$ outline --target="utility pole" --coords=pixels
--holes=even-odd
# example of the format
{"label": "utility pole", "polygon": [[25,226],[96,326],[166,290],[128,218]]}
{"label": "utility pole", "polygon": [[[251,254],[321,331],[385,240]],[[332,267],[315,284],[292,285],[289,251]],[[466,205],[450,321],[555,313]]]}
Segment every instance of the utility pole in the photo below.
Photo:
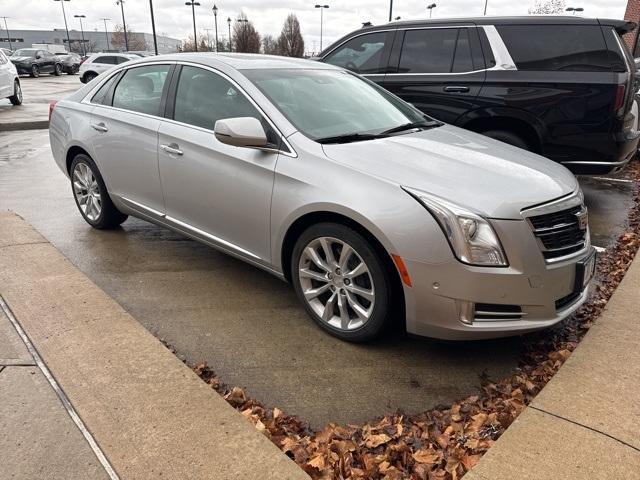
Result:
{"label": "utility pole", "polygon": [[389,21],[390,23],[392,19],[393,5],[393,0],[390,0],[389,15]]}
{"label": "utility pole", "polygon": [[71,49],[71,44],[68,27],[65,10],[64,6],[64,2],[67,1],[71,1],[69,0],[53,0],[56,1],[60,1],[61,3],[63,15],[65,26],[66,33],[69,49],[70,51]]}
{"label": "utility pole", "polygon": [[156,32],[154,15],[153,2],[152,0],[149,0],[150,11],[151,17],[152,30],[154,46],[155,55],[158,55],[158,50]]}
{"label": "utility pole", "polygon": [[231,25],[232,21],[230,17],[228,17],[227,21],[228,25],[229,39],[229,52],[232,52],[232,42],[231,29]]}
{"label": "utility pole", "polygon": [[484,10],[484,14],[482,15],[486,16],[487,12],[487,8],[488,0],[485,0]]}
{"label": "utility pole", "polygon": [[214,3],[212,10],[214,15],[215,33],[215,50],[216,54],[219,50],[218,45],[218,35],[217,18],[218,8]]}
{"label": "utility pole", "polygon": [[184,3],[186,4],[184,5],[191,6],[192,12],[193,21],[194,37],[194,47],[196,53],[198,50],[198,43],[196,26],[195,13],[195,6],[200,6],[200,3],[192,0]]}
{"label": "utility pole", "polygon": [[320,36],[320,50],[322,53],[323,47],[322,48],[323,41],[323,13],[324,9],[328,9],[330,5],[321,5],[317,4],[316,3],[315,8],[319,8],[321,12]]}
{"label": "utility pole", "polygon": [[110,51],[110,45],[108,33],[107,24],[106,25],[107,20],[112,20],[109,18],[101,18],[102,21],[103,19],[105,31],[106,47],[107,52],[109,49]]}
{"label": "utility pole", "polygon": [[124,0],[119,0],[115,2],[117,3],[115,4],[120,5],[122,18],[124,35],[125,45],[125,51],[129,51],[129,48],[127,31],[125,19],[124,8],[123,9]]}
{"label": "utility pole", "polygon": [[80,21],[81,30],[82,42],[82,49],[83,55],[87,55],[86,49],[84,36],[82,19],[87,17],[86,16],[82,14],[83,15],[74,15],[74,18],[78,18]]}
{"label": "utility pole", "polygon": [[7,38],[9,45],[9,50],[13,50],[12,47],[11,41],[10,34],[7,24],[7,18],[12,18],[10,17],[3,16],[2,18],[4,19],[5,27],[7,34]]}

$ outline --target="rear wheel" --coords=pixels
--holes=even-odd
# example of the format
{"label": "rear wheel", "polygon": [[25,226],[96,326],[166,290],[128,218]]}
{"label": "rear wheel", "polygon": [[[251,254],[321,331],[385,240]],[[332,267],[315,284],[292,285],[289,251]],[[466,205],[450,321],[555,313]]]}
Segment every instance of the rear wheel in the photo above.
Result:
{"label": "rear wheel", "polygon": [[98,76],[97,75],[97,74],[93,72],[88,72],[84,74],[84,79],[85,83],[88,83]]}
{"label": "rear wheel", "polygon": [[34,78],[39,77],[40,71],[38,65],[33,64],[35,65],[32,65],[30,73],[30,76]]}
{"label": "rear wheel", "polygon": [[55,64],[53,73],[55,76],[59,76],[62,75],[62,68],[60,64]]}
{"label": "rear wheel", "polygon": [[84,219],[93,227],[99,229],[110,229],[115,228],[125,221],[128,217],[117,209],[110,198],[103,180],[97,167],[91,158],[83,154],[79,154],[73,159],[70,169],[72,189],[77,206]]}
{"label": "rear wheel", "polygon": [[531,150],[531,148],[525,140],[516,134],[505,130],[490,130],[488,131],[482,132],[482,134],[489,137],[503,142],[516,147],[521,148],[525,150]]}
{"label": "rear wheel", "polygon": [[17,80],[15,81],[14,82],[14,93],[13,95],[9,97],[9,102],[10,101],[12,105],[21,105],[23,100],[23,97],[20,84]]}
{"label": "rear wheel", "polygon": [[370,243],[359,233],[344,225],[333,223],[320,223],[309,228],[299,237],[293,249],[292,267],[291,275],[296,293],[310,316],[322,329],[343,340],[357,342],[367,341],[379,337],[389,322],[390,312],[391,284],[382,261]]}

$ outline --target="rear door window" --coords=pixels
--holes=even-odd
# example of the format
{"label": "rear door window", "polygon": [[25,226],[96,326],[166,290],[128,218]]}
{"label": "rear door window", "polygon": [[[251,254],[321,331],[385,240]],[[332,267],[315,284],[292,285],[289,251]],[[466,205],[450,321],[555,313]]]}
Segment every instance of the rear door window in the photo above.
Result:
{"label": "rear door window", "polygon": [[112,64],[112,65],[116,64],[115,57],[111,56],[102,56],[95,58],[92,62],[92,63],[105,64]]}
{"label": "rear door window", "polygon": [[[432,29],[410,30],[406,31],[400,57],[398,73],[449,73],[453,71],[460,72],[473,70],[468,34],[466,29],[450,28],[430,28]],[[464,38],[458,42],[458,35],[462,29]],[[460,43],[460,52],[456,54],[457,44]]]}
{"label": "rear door window", "polygon": [[169,65],[151,65],[141,67],[131,68],[125,72],[115,89],[113,97],[113,107],[115,107],[156,116],[160,116],[160,107],[164,86],[170,67]]}
{"label": "rear door window", "polygon": [[518,69],[533,71],[611,71],[611,65],[602,32],[598,25],[497,25],[497,29]]}
{"label": "rear door window", "polygon": [[374,74],[382,72],[384,65],[383,54],[387,32],[376,32],[368,34],[360,35],[351,39],[339,47],[322,60],[330,64],[348,69],[360,74]]}

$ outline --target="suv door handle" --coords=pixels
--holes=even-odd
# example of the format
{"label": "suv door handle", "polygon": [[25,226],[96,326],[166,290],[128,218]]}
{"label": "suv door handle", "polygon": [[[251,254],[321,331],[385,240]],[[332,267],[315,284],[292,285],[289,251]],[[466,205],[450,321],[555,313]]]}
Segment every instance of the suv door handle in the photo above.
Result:
{"label": "suv door handle", "polygon": [[446,92],[452,93],[455,92],[463,93],[464,92],[469,92],[469,87],[463,86],[446,86],[442,89]]}
{"label": "suv door handle", "polygon": [[107,132],[108,130],[104,123],[100,122],[102,123],[96,124],[91,124],[91,127],[96,130],[102,132]]}
{"label": "suv door handle", "polygon": [[177,155],[183,155],[183,151],[179,149],[179,145],[175,143],[172,143],[168,145],[163,144],[159,147],[166,152],[170,154]]}

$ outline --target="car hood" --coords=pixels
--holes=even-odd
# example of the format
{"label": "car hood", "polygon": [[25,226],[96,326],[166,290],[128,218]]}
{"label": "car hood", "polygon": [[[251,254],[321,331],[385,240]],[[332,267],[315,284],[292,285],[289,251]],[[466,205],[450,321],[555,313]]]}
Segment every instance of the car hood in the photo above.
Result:
{"label": "car hood", "polygon": [[325,144],[322,149],[330,159],[368,174],[384,178],[399,185],[413,188],[442,197],[490,218],[521,219],[520,211],[527,207],[550,201],[574,192],[578,187],[577,181],[571,172],[559,164],[540,156],[472,132],[448,125],[432,129],[368,141],[355,142],[346,144]]}

